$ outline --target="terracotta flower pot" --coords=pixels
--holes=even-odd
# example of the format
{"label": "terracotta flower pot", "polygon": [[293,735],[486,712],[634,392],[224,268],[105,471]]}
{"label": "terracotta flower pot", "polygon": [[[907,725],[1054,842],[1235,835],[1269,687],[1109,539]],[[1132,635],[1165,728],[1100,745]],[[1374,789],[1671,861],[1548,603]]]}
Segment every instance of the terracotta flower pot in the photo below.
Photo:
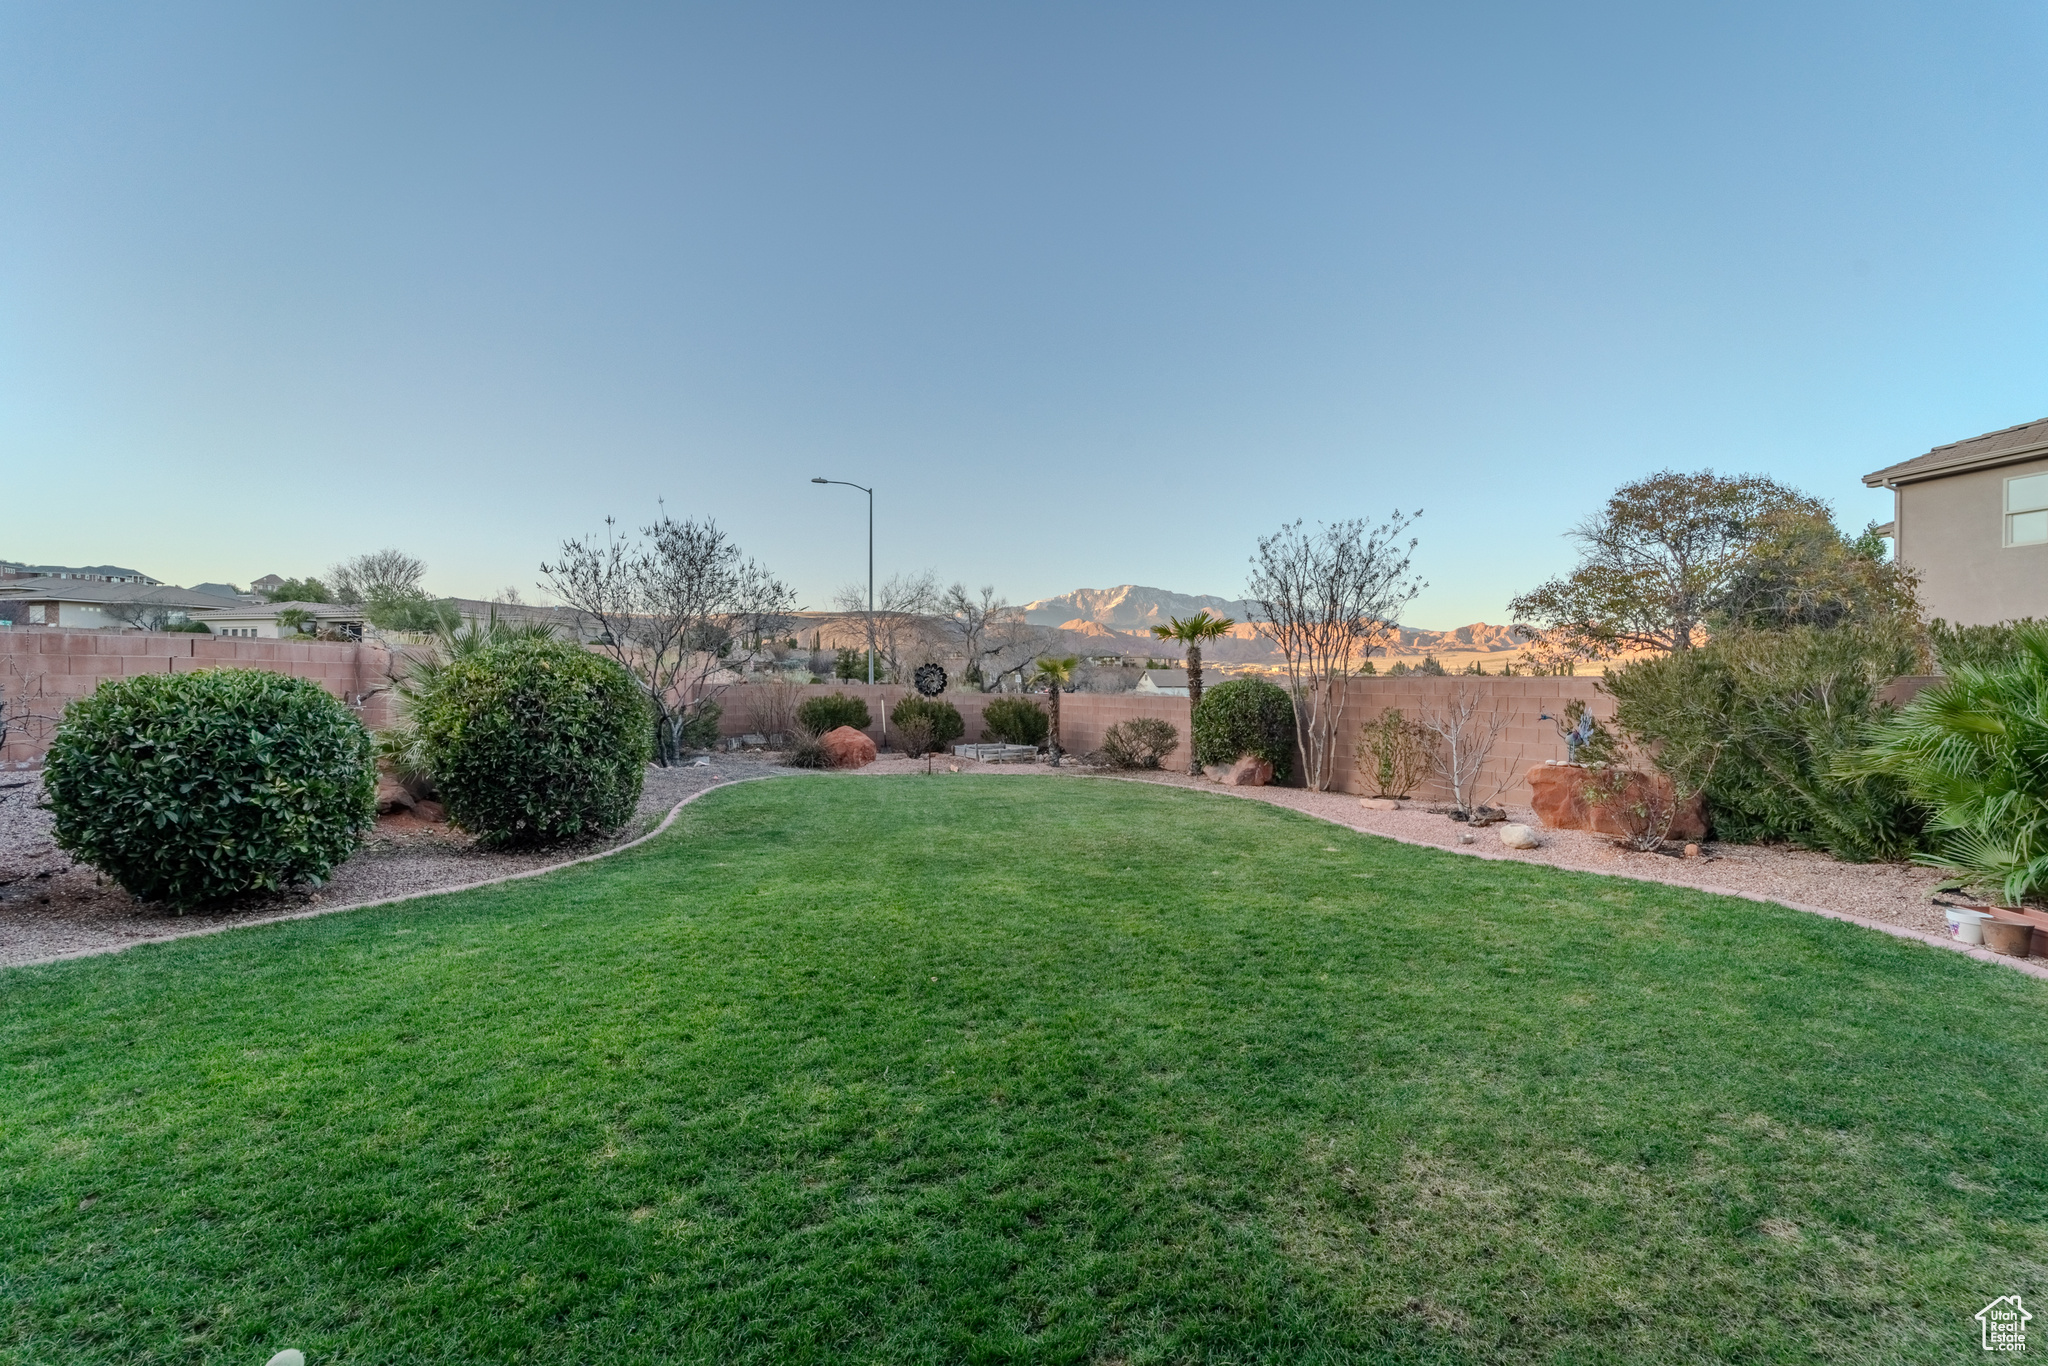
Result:
{"label": "terracotta flower pot", "polygon": [[1995,917],[1983,922],[1984,944],[1998,954],[2026,959],[2030,954],[2035,927],[2028,921]]}

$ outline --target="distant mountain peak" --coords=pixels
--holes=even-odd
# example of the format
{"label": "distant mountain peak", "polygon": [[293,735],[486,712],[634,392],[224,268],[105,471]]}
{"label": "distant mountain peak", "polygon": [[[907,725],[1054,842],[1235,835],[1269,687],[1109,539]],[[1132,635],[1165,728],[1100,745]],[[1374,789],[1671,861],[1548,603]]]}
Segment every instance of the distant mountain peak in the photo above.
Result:
{"label": "distant mountain peak", "polygon": [[1241,600],[1229,600],[1209,595],[1190,595],[1147,586],[1126,584],[1104,589],[1078,589],[1063,595],[1024,604],[1025,620],[1034,625],[1061,627],[1080,620],[1123,631],[1146,630],[1176,617],[1185,618],[1204,610],[1245,621],[1252,611],[1249,604]]}

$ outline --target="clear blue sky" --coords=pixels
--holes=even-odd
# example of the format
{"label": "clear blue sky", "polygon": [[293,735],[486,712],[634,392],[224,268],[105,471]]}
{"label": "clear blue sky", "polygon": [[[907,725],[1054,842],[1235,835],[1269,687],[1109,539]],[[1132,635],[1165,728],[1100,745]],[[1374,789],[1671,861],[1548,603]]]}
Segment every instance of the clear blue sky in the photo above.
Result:
{"label": "clear blue sky", "polygon": [[4,5],[0,18],[0,559],[122,562],[179,582],[305,572],[389,543],[425,557],[440,592],[528,589],[558,539],[655,510],[714,515],[817,606],[865,564],[859,495],[807,483],[813,473],[879,484],[878,565],[994,584],[1017,600],[1126,581],[1236,596],[1255,535],[1282,522],[1425,508],[1418,626],[1504,619],[1505,599],[1570,562],[1559,533],[1621,480],[1665,465],[1766,471],[1833,500],[1845,525],[1890,515],[1858,476],[1944,441],[2047,415],[2048,12],[2033,4],[1833,5],[657,5]]}

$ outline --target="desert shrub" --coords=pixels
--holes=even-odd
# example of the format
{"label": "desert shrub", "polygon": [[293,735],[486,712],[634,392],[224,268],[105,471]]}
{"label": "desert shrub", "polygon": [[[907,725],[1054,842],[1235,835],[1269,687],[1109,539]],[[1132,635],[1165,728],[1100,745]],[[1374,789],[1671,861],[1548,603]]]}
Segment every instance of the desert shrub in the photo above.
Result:
{"label": "desert shrub", "polygon": [[1406,798],[1431,771],[1436,738],[1425,725],[1406,719],[1399,709],[1389,708],[1363,726],[1354,749],[1359,780],[1369,790],[1368,795],[1386,798]]}
{"label": "desert shrub", "polygon": [[1037,747],[1045,744],[1050,732],[1050,717],[1038,703],[1024,697],[1003,697],[990,702],[983,712],[984,738],[1004,743]]}
{"label": "desert shrub", "polygon": [[528,639],[494,645],[444,664],[434,687],[414,702],[411,711],[420,751],[451,819],[489,845],[536,845],[614,829],[630,818],[639,799],[652,737],[647,705],[635,682],[620,666],[569,642]]}
{"label": "desert shrub", "polygon": [[44,781],[58,845],[140,898],[186,909],[246,893],[320,881],[353,850],[374,820],[375,775],[370,734],[343,704],[309,681],[257,670],[219,669],[111,680],[67,708],[46,760]]}
{"label": "desert shrub", "polygon": [[1926,811],[1897,776],[1874,771],[1845,776],[1844,764],[1861,751],[1869,727],[1891,713],[1878,697],[1888,680],[1917,667],[1918,648],[1905,631],[1884,625],[1726,632],[1699,648],[1607,671],[1605,688],[1618,699],[1613,726],[1625,741],[1656,757],[1656,767],[1686,788],[1700,780],[1716,836],[1732,842],[1783,842],[1823,850],[1853,861],[1903,857],[1916,847]]}
{"label": "desert shrub", "polygon": [[1205,765],[1225,765],[1248,753],[1273,765],[1276,781],[1288,777],[1295,749],[1295,714],[1292,700],[1284,689],[1262,679],[1249,677],[1231,680],[1206,689],[1192,716],[1196,760]]}
{"label": "desert shrub", "polygon": [[844,725],[863,731],[873,723],[865,700],[836,692],[829,695],[813,697],[804,701],[797,710],[798,726],[814,735],[821,736]]}
{"label": "desert shrub", "polygon": [[[912,757],[921,756],[927,749],[944,749],[962,736],[965,730],[964,720],[952,703],[913,695],[900,700],[890,713],[891,724],[897,729],[904,753]],[[913,732],[913,723],[922,721],[921,731]]]}
{"label": "desert shrub", "polygon": [[750,722],[753,730],[765,736],[771,745],[782,743],[798,729],[797,712],[804,698],[802,686],[781,678],[772,678],[755,683],[744,690]]}
{"label": "desert shrub", "polygon": [[2023,627],[2048,627],[2048,622],[2027,618],[1990,625],[1955,626],[1937,618],[1928,628],[1928,643],[1941,672],[1953,674],[1960,668],[1971,667],[1987,669],[2018,663],[2023,650],[2021,643]]}
{"label": "desert shrub", "polygon": [[182,633],[211,634],[211,627],[203,620],[187,620],[180,622],[174,622],[166,625],[162,628],[165,632]]}
{"label": "desert shrub", "polygon": [[1158,769],[1168,755],[1180,745],[1178,728],[1161,718],[1133,718],[1111,725],[1103,736],[1102,752],[1110,766],[1122,769]]}
{"label": "desert shrub", "polygon": [[825,769],[831,767],[831,760],[819,736],[799,727],[793,734],[783,761],[787,766],[803,769]]}
{"label": "desert shrub", "polygon": [[718,702],[707,698],[699,701],[687,711],[677,729],[677,739],[682,748],[690,750],[705,750],[715,748],[719,740],[722,708]]}
{"label": "desert shrub", "polygon": [[1987,666],[1958,661],[1948,681],[1921,693],[1875,731],[1872,748],[1845,769],[1889,777],[1933,810],[1928,829],[1936,837],[1935,849],[1919,860],[1949,869],[2008,904],[2048,899],[2048,623],[2029,623],[2013,627],[2013,657]]}

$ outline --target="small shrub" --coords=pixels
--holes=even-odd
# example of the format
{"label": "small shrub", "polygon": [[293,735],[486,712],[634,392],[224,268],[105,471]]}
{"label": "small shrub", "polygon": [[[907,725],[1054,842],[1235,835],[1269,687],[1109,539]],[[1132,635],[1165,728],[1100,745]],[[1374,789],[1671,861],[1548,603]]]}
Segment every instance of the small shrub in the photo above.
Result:
{"label": "small shrub", "polygon": [[[939,699],[928,699],[921,696],[906,696],[890,712],[890,723],[897,729],[905,754],[916,758],[930,749],[945,749],[965,733],[964,719],[952,704]],[[912,725],[920,720],[925,724],[914,739]]]}
{"label": "small shrub", "polygon": [[865,651],[841,648],[837,651],[832,670],[834,677],[844,681],[860,681],[866,678],[867,665]]}
{"label": "small shrub", "polygon": [[793,734],[784,762],[787,766],[803,769],[825,769],[831,766],[830,756],[824,747],[820,737],[799,727]]}
{"label": "small shrub", "polygon": [[1044,746],[1050,732],[1050,717],[1038,703],[1022,697],[1003,697],[990,702],[983,712],[984,739],[1017,745]]}
{"label": "small shrub", "polygon": [[920,713],[909,718],[898,726],[898,737],[901,748],[906,757],[914,758],[923,756],[934,747],[932,719]]}
{"label": "small shrub", "polygon": [[165,632],[211,634],[211,628],[206,622],[199,620],[186,620],[186,621],[170,623],[162,628]]}
{"label": "small shrub", "polygon": [[650,748],[647,705],[631,677],[616,664],[565,641],[521,640],[489,647],[443,666],[434,688],[414,704],[413,717],[423,758],[452,820],[488,845],[536,845],[614,829],[630,818],[639,798]]}
{"label": "small shrub", "polygon": [[1388,708],[1362,727],[1354,750],[1359,778],[1373,797],[1405,799],[1431,770],[1436,737],[1424,725],[1406,719],[1400,709]]}
{"label": "small shrub", "polygon": [[798,684],[782,678],[771,678],[751,685],[744,690],[752,729],[765,736],[771,745],[783,744],[798,728],[796,716],[805,695]]}
{"label": "small shrub", "polygon": [[686,712],[677,730],[678,740],[685,750],[706,750],[715,748],[719,740],[722,708],[718,702],[708,698],[700,701]]}
{"label": "small shrub", "polygon": [[1295,749],[1295,716],[1293,702],[1285,690],[1261,678],[1238,678],[1205,690],[1193,714],[1195,758],[1204,765],[1227,765],[1246,753],[1272,764],[1276,781],[1284,781],[1290,773]]}
{"label": "small shrub", "polygon": [[808,698],[797,709],[797,721],[800,727],[816,736],[821,736],[843,725],[865,731],[872,723],[871,714],[864,700],[836,692],[829,695]]}
{"label": "small shrub", "polygon": [[1161,718],[1134,718],[1111,725],[1103,737],[1102,752],[1110,766],[1121,769],[1159,769],[1166,757],[1180,745],[1178,728]]}
{"label": "small shrub", "polygon": [[182,910],[244,894],[323,880],[357,845],[374,820],[375,775],[370,734],[344,705],[309,681],[257,670],[218,669],[111,680],[67,708],[47,757],[44,780],[58,845],[143,900],[166,902]]}

